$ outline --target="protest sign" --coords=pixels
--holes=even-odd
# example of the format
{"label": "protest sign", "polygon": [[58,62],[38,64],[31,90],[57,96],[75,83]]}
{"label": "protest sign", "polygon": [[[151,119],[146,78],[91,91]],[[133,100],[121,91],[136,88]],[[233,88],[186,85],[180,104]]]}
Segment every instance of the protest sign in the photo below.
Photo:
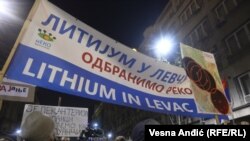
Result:
{"label": "protest sign", "polygon": [[198,111],[201,113],[226,114],[227,114],[232,111],[231,110],[229,103],[225,95],[224,90],[221,79],[220,78],[215,60],[213,54],[196,49],[183,44],[181,44],[181,51],[183,59],[183,63],[187,74],[191,81],[190,85],[194,93],[196,104],[197,102]]}
{"label": "protest sign", "polygon": [[88,123],[88,109],[86,108],[65,107],[54,106],[36,105],[26,104],[24,109],[22,121],[31,113],[34,111],[38,111],[47,116],[52,118],[56,126],[56,132],[55,130],[56,136],[79,137],[82,130],[83,130],[87,127]]}
{"label": "protest sign", "polygon": [[1,99],[11,101],[28,102],[34,102],[35,88],[36,87],[29,86],[29,85],[13,83],[3,82],[4,83],[0,83],[0,98],[3,98]]}

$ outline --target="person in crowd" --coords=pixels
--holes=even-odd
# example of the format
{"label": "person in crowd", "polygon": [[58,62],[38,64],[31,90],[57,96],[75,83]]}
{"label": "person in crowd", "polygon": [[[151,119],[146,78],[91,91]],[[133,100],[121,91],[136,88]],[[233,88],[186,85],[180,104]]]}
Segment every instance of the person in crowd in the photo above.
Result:
{"label": "person in crowd", "polygon": [[247,121],[242,121],[241,120],[240,125],[250,125],[250,123]]}
{"label": "person in crowd", "polygon": [[140,122],[136,124],[132,131],[132,136],[131,134],[132,141],[144,141],[145,139],[144,140],[145,125],[160,125],[160,124],[159,122],[155,120],[150,118],[151,119],[147,119]]}
{"label": "person in crowd", "polygon": [[68,137],[63,137],[62,136],[61,141],[70,141],[70,138]]}
{"label": "person in crowd", "polygon": [[125,137],[123,136],[117,136],[115,139],[115,141],[126,141]]}
{"label": "person in crowd", "polygon": [[50,117],[46,116],[39,112],[35,111],[28,115],[21,126],[20,140],[23,141],[52,141],[56,138],[54,138],[54,133],[55,125],[53,121]]}

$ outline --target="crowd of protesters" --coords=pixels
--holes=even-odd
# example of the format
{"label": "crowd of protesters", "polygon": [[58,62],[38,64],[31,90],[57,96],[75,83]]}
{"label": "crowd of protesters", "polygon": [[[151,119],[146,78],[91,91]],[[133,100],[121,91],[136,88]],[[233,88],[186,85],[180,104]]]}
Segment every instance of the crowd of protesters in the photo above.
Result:
{"label": "crowd of protesters", "polygon": [[[32,112],[32,113],[28,115],[21,126],[21,132],[17,138],[18,141],[71,141],[73,140],[71,138],[67,137],[63,137],[59,138],[55,136],[54,132],[55,128],[55,125],[51,117],[46,116],[39,112]],[[132,131],[131,137],[130,139],[126,139],[125,137],[120,135],[114,138],[114,141],[144,141],[144,137],[145,125],[160,125],[158,124],[160,123],[153,119],[147,119],[140,122],[135,125]],[[91,133],[83,138],[80,137],[76,139],[73,139],[75,141],[103,141],[111,141],[111,140],[105,137],[94,137],[92,131]],[[87,132],[91,131],[88,129],[89,131],[84,132],[84,134],[88,134]]]}

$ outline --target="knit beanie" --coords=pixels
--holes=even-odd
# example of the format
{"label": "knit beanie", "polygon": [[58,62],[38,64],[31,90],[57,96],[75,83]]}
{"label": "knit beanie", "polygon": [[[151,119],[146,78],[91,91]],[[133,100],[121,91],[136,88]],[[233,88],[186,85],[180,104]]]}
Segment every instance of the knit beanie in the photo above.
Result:
{"label": "knit beanie", "polygon": [[135,141],[144,141],[145,125],[159,125],[161,124],[157,121],[153,119],[148,119],[144,120],[140,122],[137,124],[136,125],[133,129],[132,131],[132,135],[130,136],[132,136],[132,140]]}
{"label": "knit beanie", "polygon": [[49,141],[49,139],[53,137],[54,125],[54,124],[53,120],[49,117],[46,116],[39,112],[35,111],[33,112],[27,116],[25,120],[21,126],[21,137],[29,141]]}

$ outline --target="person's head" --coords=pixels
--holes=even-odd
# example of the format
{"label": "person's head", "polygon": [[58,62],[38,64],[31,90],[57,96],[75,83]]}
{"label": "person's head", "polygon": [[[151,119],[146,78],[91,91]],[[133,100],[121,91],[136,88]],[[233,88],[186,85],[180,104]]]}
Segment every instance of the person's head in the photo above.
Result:
{"label": "person's head", "polygon": [[250,123],[247,121],[242,121],[241,120],[240,125],[250,125]]}
{"label": "person's head", "polygon": [[153,119],[148,119],[144,120],[136,124],[137,125],[133,128],[131,138],[132,136],[132,141],[144,141],[144,135],[145,129],[145,125],[159,125],[161,124],[157,121]]}
{"label": "person's head", "polygon": [[126,141],[125,137],[123,136],[117,136],[115,139],[115,141]]}
{"label": "person's head", "polygon": [[55,126],[53,120],[49,117],[46,116],[39,112],[35,111],[35,112],[30,113],[25,119],[22,125],[21,126],[21,135],[20,133],[21,138],[27,141],[51,141],[53,140],[54,130]]}
{"label": "person's head", "polygon": [[62,136],[61,141],[70,141],[70,138],[68,137],[63,137]]}

